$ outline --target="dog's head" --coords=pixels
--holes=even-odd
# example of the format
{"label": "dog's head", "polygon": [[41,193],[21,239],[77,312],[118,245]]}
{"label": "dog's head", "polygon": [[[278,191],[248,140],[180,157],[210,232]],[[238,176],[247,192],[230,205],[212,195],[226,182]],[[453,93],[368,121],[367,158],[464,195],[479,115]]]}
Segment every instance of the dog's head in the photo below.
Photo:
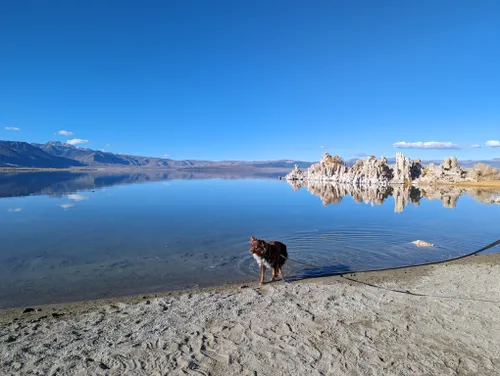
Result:
{"label": "dog's head", "polygon": [[264,240],[258,239],[253,236],[251,236],[250,241],[250,252],[251,254],[255,254],[259,256],[261,256],[266,253],[267,248],[267,244]]}

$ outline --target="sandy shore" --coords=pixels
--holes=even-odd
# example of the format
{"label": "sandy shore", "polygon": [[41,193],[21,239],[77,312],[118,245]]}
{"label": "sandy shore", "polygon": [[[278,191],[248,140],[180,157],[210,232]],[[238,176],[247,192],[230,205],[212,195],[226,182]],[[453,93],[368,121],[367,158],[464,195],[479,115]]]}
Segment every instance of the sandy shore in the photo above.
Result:
{"label": "sandy shore", "polygon": [[471,182],[455,183],[456,186],[467,187],[493,187],[500,188],[500,181],[498,180],[492,180],[494,181],[489,181]]}
{"label": "sandy shore", "polygon": [[347,274],[343,276],[288,283],[278,282],[265,285],[231,286],[197,291],[40,307],[28,313],[18,309],[0,311],[0,375],[15,375],[309,375],[497,375],[500,368],[500,254],[471,257],[444,264],[373,273]]}

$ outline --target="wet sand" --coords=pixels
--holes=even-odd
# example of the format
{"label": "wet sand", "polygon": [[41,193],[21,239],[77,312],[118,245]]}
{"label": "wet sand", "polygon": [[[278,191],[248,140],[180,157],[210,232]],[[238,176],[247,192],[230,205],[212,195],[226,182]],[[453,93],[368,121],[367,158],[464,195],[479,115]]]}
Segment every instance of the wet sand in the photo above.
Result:
{"label": "wet sand", "polygon": [[0,311],[0,375],[13,375],[274,375],[497,375],[500,367],[500,253],[470,257],[448,263],[380,272],[360,273],[286,283],[281,281],[260,286],[256,284],[225,286],[200,290],[37,307],[32,310],[14,309]]}

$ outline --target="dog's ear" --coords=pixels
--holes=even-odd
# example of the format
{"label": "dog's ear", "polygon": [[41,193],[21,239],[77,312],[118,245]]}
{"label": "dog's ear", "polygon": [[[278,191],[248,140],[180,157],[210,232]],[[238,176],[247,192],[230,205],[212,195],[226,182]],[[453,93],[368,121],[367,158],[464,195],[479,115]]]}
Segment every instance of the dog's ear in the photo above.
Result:
{"label": "dog's ear", "polygon": [[251,235],[250,240],[252,243],[257,241],[257,240],[253,235],[252,237]]}

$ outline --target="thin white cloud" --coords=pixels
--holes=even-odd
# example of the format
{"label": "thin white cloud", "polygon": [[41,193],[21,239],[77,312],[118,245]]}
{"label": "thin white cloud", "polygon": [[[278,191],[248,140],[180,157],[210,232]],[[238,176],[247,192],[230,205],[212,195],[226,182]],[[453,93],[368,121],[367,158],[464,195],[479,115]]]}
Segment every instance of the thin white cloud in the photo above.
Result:
{"label": "thin white cloud", "polygon": [[21,129],[17,127],[11,127],[7,126],[6,125],[5,130],[10,131],[20,131]]}
{"label": "thin white cloud", "polygon": [[168,154],[164,154],[163,157],[168,158],[172,157],[172,155]]}
{"label": "thin white cloud", "polygon": [[9,207],[8,212],[14,213],[21,212],[22,210],[22,208],[10,208]]}
{"label": "thin white cloud", "polygon": [[469,147],[474,148],[481,148],[481,145],[477,144],[473,144],[475,145],[472,145]]}
{"label": "thin white cloud", "polygon": [[67,198],[74,201],[81,201],[89,199],[89,197],[88,196],[84,196],[79,194],[69,194],[68,193]]}
{"label": "thin white cloud", "polygon": [[72,139],[67,141],[67,144],[74,145],[84,144],[89,142],[88,140],[80,139]]}
{"label": "thin white cloud", "polygon": [[397,142],[393,144],[393,148],[408,149],[461,149],[463,148],[451,142],[438,142],[434,141],[428,142],[408,142],[400,141],[402,142]]}
{"label": "thin white cloud", "polygon": [[65,204],[60,205],[61,208],[66,209],[76,206],[75,205],[74,203],[67,203]]}
{"label": "thin white cloud", "polygon": [[491,147],[497,148],[500,147],[500,141],[496,140],[490,140],[486,142],[486,146]]}
{"label": "thin white cloud", "polygon": [[330,149],[332,148],[332,146],[325,146],[323,145],[318,147],[321,149],[325,149],[323,150]]}
{"label": "thin white cloud", "polygon": [[65,130],[61,130],[57,132],[57,134],[65,136],[73,136],[74,134],[75,133]]}
{"label": "thin white cloud", "polygon": [[108,148],[112,146],[111,144],[106,144],[105,147],[109,147]]}

